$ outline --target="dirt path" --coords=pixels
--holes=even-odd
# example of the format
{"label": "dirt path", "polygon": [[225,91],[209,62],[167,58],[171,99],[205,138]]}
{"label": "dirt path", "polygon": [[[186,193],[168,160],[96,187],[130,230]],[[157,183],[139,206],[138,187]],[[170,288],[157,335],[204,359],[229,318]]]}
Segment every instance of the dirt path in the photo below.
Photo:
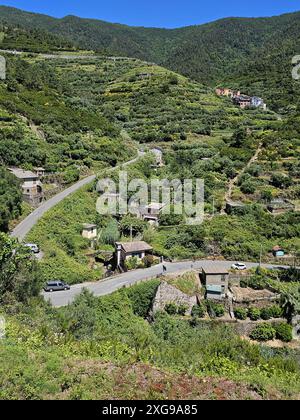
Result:
{"label": "dirt path", "polygon": [[221,214],[226,214],[226,204],[231,201],[232,193],[235,186],[238,181],[239,177],[244,174],[247,169],[254,163],[256,162],[262,149],[262,143],[259,143],[258,147],[255,153],[244,168],[240,171],[238,173],[233,179],[232,178],[228,184],[228,186],[227,191],[226,191],[224,199],[225,199],[224,204],[221,210]]}

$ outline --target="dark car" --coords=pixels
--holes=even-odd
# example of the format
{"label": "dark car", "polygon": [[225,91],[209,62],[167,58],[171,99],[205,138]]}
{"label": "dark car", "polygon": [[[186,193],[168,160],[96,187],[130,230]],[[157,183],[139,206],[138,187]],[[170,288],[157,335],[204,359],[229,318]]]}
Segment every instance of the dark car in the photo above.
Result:
{"label": "dark car", "polygon": [[46,292],[63,291],[70,290],[70,286],[67,284],[61,281],[50,281],[52,282],[48,282],[44,288],[45,293]]}

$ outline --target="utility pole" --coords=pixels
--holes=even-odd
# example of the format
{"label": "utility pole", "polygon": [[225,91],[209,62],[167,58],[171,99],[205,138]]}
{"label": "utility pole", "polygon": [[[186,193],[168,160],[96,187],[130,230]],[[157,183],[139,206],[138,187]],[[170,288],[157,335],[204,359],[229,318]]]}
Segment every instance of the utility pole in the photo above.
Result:
{"label": "utility pole", "polygon": [[259,267],[261,267],[262,263],[262,255],[263,247],[261,243],[260,250],[260,260]]}
{"label": "utility pole", "polygon": [[132,243],[133,241],[133,228],[131,224],[130,229],[130,239]]}

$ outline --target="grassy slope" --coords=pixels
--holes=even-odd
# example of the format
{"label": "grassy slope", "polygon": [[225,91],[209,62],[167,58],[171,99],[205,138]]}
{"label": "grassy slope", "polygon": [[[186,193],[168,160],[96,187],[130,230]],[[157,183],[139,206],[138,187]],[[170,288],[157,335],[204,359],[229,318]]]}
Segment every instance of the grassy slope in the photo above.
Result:
{"label": "grassy slope", "polygon": [[93,193],[89,193],[89,186],[85,188],[67,198],[53,209],[48,212],[28,236],[28,240],[39,243],[45,255],[41,265],[44,280],[50,280],[54,278],[61,279],[71,284],[87,281],[98,280],[102,274],[101,267],[95,268],[90,264],[87,254],[89,243],[81,237],[82,223],[95,223],[96,213],[95,205],[97,196]]}
{"label": "grassy slope", "polygon": [[299,399],[299,367],[297,363],[297,350],[276,350],[252,344],[240,339],[230,327],[213,323],[192,328],[187,321],[164,314],[157,315],[154,323],[149,323],[135,313],[142,308],[148,310],[151,302],[147,283],[101,298],[94,298],[87,295],[80,297],[76,303],[62,310],[56,310],[34,303],[19,314],[7,316],[7,336],[0,344],[1,373],[0,378],[0,397],[6,399],[104,399],[113,397],[119,399],[189,399]]}

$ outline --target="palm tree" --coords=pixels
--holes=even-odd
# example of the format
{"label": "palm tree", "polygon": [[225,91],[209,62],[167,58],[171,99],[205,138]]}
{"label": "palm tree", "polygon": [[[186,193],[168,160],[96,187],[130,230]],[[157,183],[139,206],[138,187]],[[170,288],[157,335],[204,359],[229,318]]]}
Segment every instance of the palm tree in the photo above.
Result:
{"label": "palm tree", "polygon": [[281,295],[281,304],[284,311],[284,314],[290,323],[292,320],[293,316],[300,312],[300,298],[299,300],[300,287],[298,293],[293,292],[295,293],[286,292]]}

